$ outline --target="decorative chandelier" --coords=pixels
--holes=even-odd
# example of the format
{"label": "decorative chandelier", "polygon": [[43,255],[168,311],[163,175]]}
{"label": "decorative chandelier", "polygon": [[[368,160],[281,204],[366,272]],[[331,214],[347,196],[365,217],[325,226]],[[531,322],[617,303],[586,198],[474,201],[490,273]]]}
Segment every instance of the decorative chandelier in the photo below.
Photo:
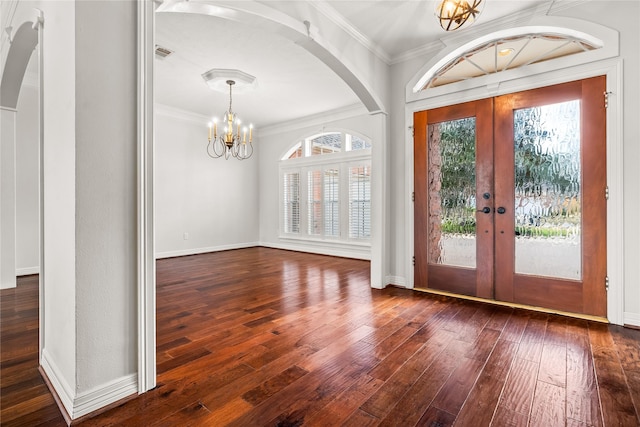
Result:
{"label": "decorative chandelier", "polygon": [[[224,133],[219,136],[217,130],[217,118],[215,118],[209,123],[207,153],[211,158],[219,158],[224,156],[225,160],[233,157],[240,160],[247,159],[253,154],[252,135],[253,125],[243,128],[241,133],[241,121],[232,110],[232,90],[235,80],[227,80],[225,84],[229,85],[229,109],[225,112],[224,121]],[[247,139],[247,130],[248,132],[248,142]],[[236,130],[234,134],[234,125]]]}
{"label": "decorative chandelier", "polygon": [[470,26],[480,13],[483,4],[483,0],[442,0],[438,5],[436,9],[436,15],[438,18],[442,28],[447,31],[452,31],[458,29],[468,22]]}

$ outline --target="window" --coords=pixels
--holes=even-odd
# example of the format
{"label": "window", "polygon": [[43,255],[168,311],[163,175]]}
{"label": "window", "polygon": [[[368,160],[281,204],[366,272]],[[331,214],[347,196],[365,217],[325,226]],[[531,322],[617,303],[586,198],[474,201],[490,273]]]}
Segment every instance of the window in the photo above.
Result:
{"label": "window", "polygon": [[313,135],[292,145],[283,157],[280,165],[282,190],[281,197],[282,232],[284,237],[345,242],[367,242],[371,236],[371,142],[362,137],[342,132],[329,132]]}
{"label": "window", "polygon": [[341,151],[342,147],[342,139],[340,133],[326,133],[318,136],[310,140],[310,155],[319,155],[336,153]]}

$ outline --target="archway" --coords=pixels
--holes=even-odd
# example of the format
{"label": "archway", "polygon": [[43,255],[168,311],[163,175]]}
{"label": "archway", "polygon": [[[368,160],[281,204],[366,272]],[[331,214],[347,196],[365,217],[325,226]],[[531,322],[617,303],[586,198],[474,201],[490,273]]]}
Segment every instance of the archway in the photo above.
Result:
{"label": "archway", "polygon": [[25,22],[18,29],[13,37],[4,68],[0,85],[0,104],[2,127],[2,142],[0,152],[2,193],[0,232],[0,288],[16,287],[16,184],[16,168],[15,164],[16,148],[16,123],[18,99],[28,64],[35,48],[38,43],[38,27],[31,22]]}
{"label": "archway", "polygon": [[[387,226],[388,204],[385,199],[388,185],[386,177],[387,163],[386,143],[388,136],[386,109],[382,100],[387,94],[383,84],[376,85],[375,73],[384,67],[369,67],[371,75],[362,77],[352,70],[358,69],[348,64],[349,58],[343,58],[338,51],[323,40],[310,21],[297,20],[267,5],[255,1],[245,2],[212,1],[205,3],[166,1],[156,8],[151,2],[139,3],[139,47],[140,51],[138,105],[139,128],[138,169],[139,188],[138,199],[138,273],[139,283],[138,302],[139,335],[138,344],[138,391],[143,392],[155,387],[155,278],[153,193],[154,160],[153,145],[153,105],[154,15],[157,11],[166,12],[203,13],[227,19],[243,21],[283,36],[301,46],[331,69],[352,89],[375,120],[372,131],[372,136],[381,143],[374,146],[371,166],[380,172],[372,183],[372,192],[380,203],[373,208],[372,227],[377,230],[372,243],[371,267],[373,287],[381,288],[386,285],[387,264],[384,244],[387,237]],[[378,79],[381,83],[386,74]]]}

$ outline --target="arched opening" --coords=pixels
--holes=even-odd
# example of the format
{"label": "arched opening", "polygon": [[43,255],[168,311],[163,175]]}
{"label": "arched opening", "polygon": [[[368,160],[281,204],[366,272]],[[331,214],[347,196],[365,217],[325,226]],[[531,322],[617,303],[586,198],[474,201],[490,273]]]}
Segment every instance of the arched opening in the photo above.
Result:
{"label": "arched opening", "polygon": [[[2,174],[1,178],[2,186],[2,212],[0,228],[0,266],[1,288],[7,288],[16,287],[16,227],[17,223],[16,204],[16,191],[20,191],[22,186],[16,186],[17,167],[23,167],[16,164],[18,143],[26,126],[18,126],[20,113],[17,108],[25,75],[34,50],[38,42],[38,32],[31,22],[25,22],[18,29],[13,37],[3,72],[2,77],[0,96],[0,105],[2,112],[2,144],[0,156],[2,163]],[[37,130],[37,111],[36,106],[32,126]],[[32,159],[37,162],[38,154]],[[34,170],[39,171],[37,163]],[[37,219],[34,226],[39,227]]]}
{"label": "arched opening", "polygon": [[[366,80],[355,75],[353,69],[322,43],[321,39],[315,37],[313,26],[307,22],[301,23],[256,2],[244,2],[231,6],[219,7],[212,4],[165,2],[157,11],[199,13],[235,20],[241,15],[246,23],[255,24],[257,28],[282,36],[300,46],[331,69],[354,93],[369,113],[372,139],[381,142],[372,146],[372,168],[381,172],[372,178],[372,193],[377,201],[372,208],[372,228],[376,231],[371,244],[371,285],[381,289],[386,283],[386,264],[383,244],[386,236],[386,204],[384,200],[386,183],[383,172],[386,167],[387,157],[385,148],[387,133],[387,116],[383,113],[384,107]],[[142,121],[146,124],[141,138],[140,157],[141,166],[140,170],[142,186],[139,201],[142,206],[140,213],[139,255],[142,263],[140,271],[141,276],[139,314],[140,324],[139,347],[139,390],[144,392],[155,385],[155,352],[154,297],[154,259],[153,248],[154,244],[153,179],[154,160],[152,134],[153,97],[150,86],[140,88],[142,103],[139,112]],[[145,54],[145,59],[142,65],[144,77],[150,79],[154,72],[152,65],[154,40],[153,29],[154,11],[149,6],[141,6],[140,19],[142,23],[140,45]]]}
{"label": "arched opening", "polygon": [[1,172],[2,192],[0,238],[0,275],[3,279],[1,288],[16,287],[18,280],[30,286],[38,285],[38,337],[34,335],[34,340],[38,340],[38,355],[41,356],[44,342],[44,294],[43,219],[43,161],[42,157],[43,137],[42,103],[43,95],[41,66],[42,56],[42,12],[36,9],[36,18],[32,21],[23,22],[13,34],[9,34],[10,45],[2,75],[0,98],[1,129]]}

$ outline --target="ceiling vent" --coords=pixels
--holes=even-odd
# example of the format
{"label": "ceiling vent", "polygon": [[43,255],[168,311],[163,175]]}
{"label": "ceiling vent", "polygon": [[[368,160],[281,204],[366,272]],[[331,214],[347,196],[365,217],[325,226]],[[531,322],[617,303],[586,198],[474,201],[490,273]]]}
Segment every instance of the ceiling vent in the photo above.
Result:
{"label": "ceiling vent", "polygon": [[160,59],[163,59],[169,56],[175,52],[165,47],[159,46],[161,45],[156,45],[155,48],[155,52],[156,56]]}

